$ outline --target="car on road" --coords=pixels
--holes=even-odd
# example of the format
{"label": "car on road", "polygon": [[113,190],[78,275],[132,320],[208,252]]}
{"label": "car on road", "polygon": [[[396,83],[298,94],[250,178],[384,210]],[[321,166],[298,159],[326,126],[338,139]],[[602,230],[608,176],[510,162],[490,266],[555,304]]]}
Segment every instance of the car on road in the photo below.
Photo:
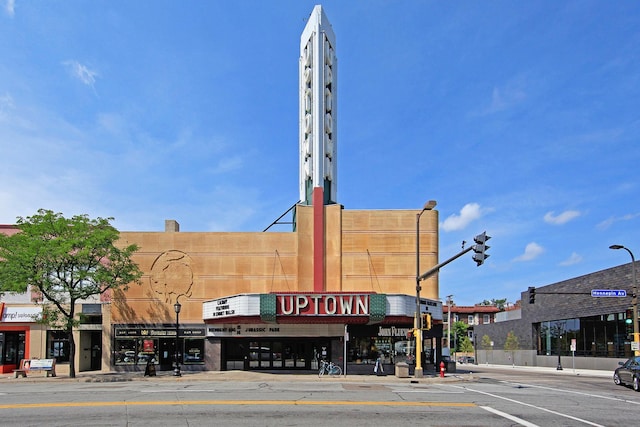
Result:
{"label": "car on road", "polygon": [[618,385],[631,385],[635,391],[640,392],[640,356],[636,356],[631,358],[630,358],[625,362],[619,362],[619,367],[615,371],[613,377],[614,383]]}

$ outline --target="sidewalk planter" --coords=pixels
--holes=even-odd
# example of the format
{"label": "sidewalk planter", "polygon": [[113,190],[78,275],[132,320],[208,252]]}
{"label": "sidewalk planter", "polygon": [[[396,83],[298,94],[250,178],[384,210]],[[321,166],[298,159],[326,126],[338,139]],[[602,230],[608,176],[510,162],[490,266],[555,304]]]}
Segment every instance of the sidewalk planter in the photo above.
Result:
{"label": "sidewalk planter", "polygon": [[397,362],[395,366],[395,376],[399,378],[408,378],[409,376],[409,366],[407,363],[403,362]]}

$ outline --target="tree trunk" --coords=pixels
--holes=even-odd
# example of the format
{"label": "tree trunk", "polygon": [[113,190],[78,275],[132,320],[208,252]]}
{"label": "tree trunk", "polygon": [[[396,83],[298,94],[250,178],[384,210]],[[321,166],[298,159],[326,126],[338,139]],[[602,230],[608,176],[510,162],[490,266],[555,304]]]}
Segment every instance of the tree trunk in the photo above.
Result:
{"label": "tree trunk", "polygon": [[75,340],[73,332],[74,325],[75,309],[76,299],[71,298],[69,304],[69,313],[66,323],[67,333],[69,337],[69,374],[70,378],[76,378],[75,361],[75,357],[76,349]]}
{"label": "tree trunk", "polygon": [[70,357],[69,364],[69,374],[70,378],[76,378],[75,365],[75,355],[76,349],[74,337],[73,332],[73,328],[68,326],[67,331],[69,338],[69,359]]}

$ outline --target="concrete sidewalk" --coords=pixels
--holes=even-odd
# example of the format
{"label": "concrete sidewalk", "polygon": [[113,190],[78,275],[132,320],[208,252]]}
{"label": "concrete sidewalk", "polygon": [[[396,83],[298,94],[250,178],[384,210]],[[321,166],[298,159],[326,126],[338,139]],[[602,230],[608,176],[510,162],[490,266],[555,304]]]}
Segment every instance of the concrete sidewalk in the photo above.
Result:
{"label": "concrete sidewalk", "polygon": [[535,372],[550,375],[576,376],[612,378],[614,371],[602,370],[574,369],[570,366],[563,366],[561,371],[554,367],[522,366],[498,365],[485,364],[475,365],[463,364],[465,365],[458,365],[457,370],[466,373],[470,372],[479,373],[484,371],[499,370],[513,370],[525,372]]}
{"label": "concrete sidewalk", "polygon": [[184,382],[199,381],[272,382],[309,382],[314,381],[352,383],[410,383],[427,384],[469,381],[476,381],[485,373],[499,370],[503,372],[508,370],[534,372],[546,375],[579,376],[591,377],[612,378],[613,372],[596,370],[574,369],[565,366],[563,370],[547,367],[533,367],[498,365],[475,365],[465,364],[458,365],[456,373],[446,373],[444,378],[439,377],[435,372],[426,372],[424,378],[400,378],[393,375],[351,375],[336,377],[324,376],[320,378],[314,373],[265,372],[245,371],[204,371],[200,372],[184,371],[180,377],[173,376],[173,371],[160,371],[154,377],[144,376],[144,372],[81,372],[76,374],[76,378],[71,378],[64,374],[54,377],[45,377],[43,373],[32,373],[28,378],[16,378],[10,373],[0,375],[0,383],[49,382],[111,382],[134,381],[180,381]]}
{"label": "concrete sidewalk", "polygon": [[110,382],[133,381],[180,381],[185,382],[206,381],[259,382],[312,382],[316,381],[325,382],[361,383],[433,383],[463,381],[474,381],[474,374],[464,373],[447,374],[444,378],[433,375],[427,375],[423,378],[417,379],[412,377],[400,378],[393,375],[363,375],[329,376],[318,377],[317,373],[294,373],[272,372],[238,371],[205,371],[201,372],[183,371],[180,377],[174,376],[172,371],[159,371],[155,377],[144,376],[144,372],[111,372],[107,373],[87,372],[76,373],[76,378],[71,378],[65,374],[47,378],[42,373],[32,373],[26,378],[15,378],[12,373],[0,375],[0,383],[51,382]]}

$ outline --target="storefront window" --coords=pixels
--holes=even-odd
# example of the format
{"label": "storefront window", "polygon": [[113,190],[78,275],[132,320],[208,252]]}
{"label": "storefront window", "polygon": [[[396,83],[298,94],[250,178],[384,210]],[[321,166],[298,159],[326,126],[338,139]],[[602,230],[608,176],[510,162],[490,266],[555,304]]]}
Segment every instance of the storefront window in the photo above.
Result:
{"label": "storefront window", "polygon": [[190,339],[184,338],[184,357],[183,364],[200,364],[204,363],[204,339]]}
{"label": "storefront window", "polygon": [[158,339],[115,339],[115,359],[114,363],[117,365],[133,365],[138,364],[145,365],[151,358],[155,364],[158,364]]}
{"label": "storefront window", "polygon": [[138,351],[136,355],[136,360],[137,364],[145,365],[151,360],[153,363],[158,364],[158,339],[147,339],[138,339]]}
{"label": "storefront window", "polygon": [[368,364],[375,364],[377,359],[386,364],[394,363],[398,357],[405,359],[410,356],[413,350],[413,345],[410,341],[402,340],[394,340],[389,337],[360,337],[353,339],[350,343],[350,347],[349,362]]}
{"label": "storefront window", "polygon": [[53,330],[55,331],[48,331],[47,335],[48,349],[48,358],[55,358],[57,363],[64,362],[69,362],[69,337],[66,331]]}
{"label": "storefront window", "polygon": [[542,322],[533,326],[538,336],[538,354],[545,355],[572,355],[571,346],[575,342],[575,356],[624,358],[631,356],[630,341],[623,314],[617,313],[605,315]]}

